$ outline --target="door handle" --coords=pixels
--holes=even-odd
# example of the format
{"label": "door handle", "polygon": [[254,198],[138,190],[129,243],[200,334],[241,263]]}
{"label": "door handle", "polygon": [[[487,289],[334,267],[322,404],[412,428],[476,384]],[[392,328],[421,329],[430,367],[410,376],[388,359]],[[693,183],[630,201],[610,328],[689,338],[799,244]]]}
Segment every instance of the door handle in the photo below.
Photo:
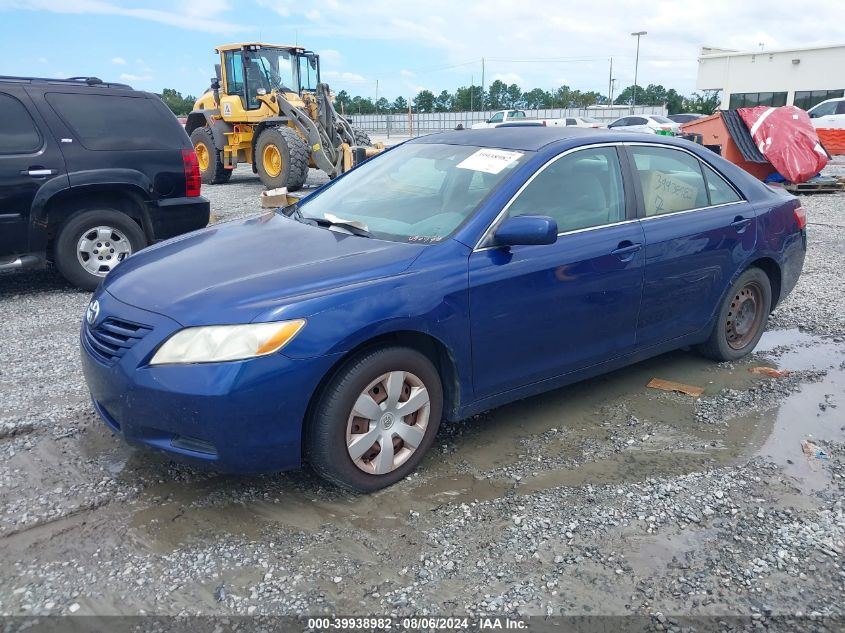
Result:
{"label": "door handle", "polygon": [[57,170],[53,169],[41,168],[29,168],[29,169],[21,171],[21,175],[27,175],[38,178],[57,174]]}
{"label": "door handle", "polygon": [[730,226],[736,229],[737,233],[743,233],[751,222],[751,218],[745,218],[741,216],[736,216]]}
{"label": "door handle", "polygon": [[639,251],[642,247],[642,243],[633,243],[627,240],[620,243],[617,248],[610,252],[611,254],[616,256],[623,261],[630,261],[633,257],[635,253]]}

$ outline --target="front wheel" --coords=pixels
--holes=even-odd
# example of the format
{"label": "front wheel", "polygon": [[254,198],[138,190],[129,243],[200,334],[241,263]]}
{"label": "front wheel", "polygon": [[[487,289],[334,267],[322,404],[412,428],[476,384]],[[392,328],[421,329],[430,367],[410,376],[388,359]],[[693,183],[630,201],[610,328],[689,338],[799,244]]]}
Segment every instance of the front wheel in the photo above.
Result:
{"label": "front wheel", "polygon": [[763,334],[772,303],[771,283],[765,272],[758,268],[749,268],[737,280],[725,296],[709,339],[698,348],[702,354],[718,361],[735,361],[752,352]]}
{"label": "front wheel", "polygon": [[320,395],[307,422],[305,440],[306,458],[317,473],[339,486],[358,492],[371,492],[396,483],[415,469],[434,440],[441,419],[443,402],[442,386],[437,370],[427,357],[413,349],[398,347],[388,347],[368,351],[346,363],[327,384]]}

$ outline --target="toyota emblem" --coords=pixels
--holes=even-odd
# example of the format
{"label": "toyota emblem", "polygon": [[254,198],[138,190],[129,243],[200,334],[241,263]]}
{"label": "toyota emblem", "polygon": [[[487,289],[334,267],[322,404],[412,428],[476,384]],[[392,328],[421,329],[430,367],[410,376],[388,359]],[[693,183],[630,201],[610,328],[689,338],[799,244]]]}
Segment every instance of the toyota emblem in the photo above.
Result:
{"label": "toyota emblem", "polygon": [[96,299],[90,302],[86,311],[86,320],[89,325],[93,325],[99,315],[100,307],[99,303]]}

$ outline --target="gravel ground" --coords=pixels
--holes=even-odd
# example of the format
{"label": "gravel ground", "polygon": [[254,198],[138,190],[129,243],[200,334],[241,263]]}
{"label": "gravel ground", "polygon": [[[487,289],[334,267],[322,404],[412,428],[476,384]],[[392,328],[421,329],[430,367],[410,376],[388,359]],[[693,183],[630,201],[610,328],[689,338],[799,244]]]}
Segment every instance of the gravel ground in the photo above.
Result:
{"label": "gravel ground", "polygon": [[[757,353],[740,363],[715,364],[687,352],[677,352],[442,428],[439,439],[417,474],[378,495],[353,496],[328,487],[305,471],[258,477],[229,477],[177,465],[158,455],[126,448],[95,418],[78,365],[77,335],[88,295],[70,288],[52,271],[0,276],[0,319],[6,325],[0,349],[0,614],[421,614],[642,615],[658,629],[679,630],[678,616],[747,616],[773,631],[777,616],[845,616],[845,301],[845,193],[803,197],[811,246],[800,285],[773,315]],[[247,170],[240,170],[228,185],[204,188],[218,222],[256,213],[261,185]],[[705,387],[701,399],[644,388],[654,376]],[[779,380],[747,371],[756,365],[792,370]],[[845,175],[845,161],[827,169]],[[808,455],[801,449],[803,439],[814,443]]]}

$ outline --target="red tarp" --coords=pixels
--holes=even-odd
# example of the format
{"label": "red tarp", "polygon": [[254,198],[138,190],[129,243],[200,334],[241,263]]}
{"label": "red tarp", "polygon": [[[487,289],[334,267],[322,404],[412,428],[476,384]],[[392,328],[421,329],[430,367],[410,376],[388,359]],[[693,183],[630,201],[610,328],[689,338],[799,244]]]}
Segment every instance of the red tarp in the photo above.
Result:
{"label": "red tarp", "polygon": [[739,108],[737,112],[749,129],[756,145],[765,158],[769,160],[778,172],[791,183],[804,183],[817,174],[828,162],[827,154],[819,143],[818,136],[810,121],[808,114],[803,110],[794,106],[771,107],[760,106],[752,108]]}

